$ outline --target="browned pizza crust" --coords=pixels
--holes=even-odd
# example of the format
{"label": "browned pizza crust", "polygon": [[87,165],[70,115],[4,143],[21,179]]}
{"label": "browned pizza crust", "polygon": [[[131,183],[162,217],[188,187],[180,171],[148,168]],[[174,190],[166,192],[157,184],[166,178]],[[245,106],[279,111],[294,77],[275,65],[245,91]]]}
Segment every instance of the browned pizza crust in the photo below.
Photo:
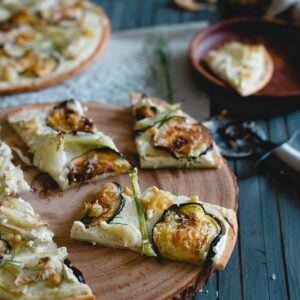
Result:
{"label": "browned pizza crust", "polygon": [[217,265],[215,265],[215,268],[221,270],[225,268],[230,258],[232,253],[235,246],[236,241],[238,232],[238,228],[237,221],[236,217],[234,217],[229,219],[225,218],[231,226],[231,230],[229,233],[229,240],[226,244],[224,251],[224,252],[221,259]]}
{"label": "browned pizza crust", "polygon": [[88,68],[98,57],[104,49],[109,39],[111,31],[110,21],[103,9],[95,5],[91,4],[94,8],[94,11],[98,13],[98,14],[101,19],[103,31],[102,37],[100,42],[95,51],[88,59],[84,61],[77,67],[72,70],[63,73],[48,79],[43,80],[39,82],[19,86],[15,86],[10,88],[0,88],[0,94],[6,95],[24,92],[28,92],[45,88],[55,85],[64,81],[72,77]]}

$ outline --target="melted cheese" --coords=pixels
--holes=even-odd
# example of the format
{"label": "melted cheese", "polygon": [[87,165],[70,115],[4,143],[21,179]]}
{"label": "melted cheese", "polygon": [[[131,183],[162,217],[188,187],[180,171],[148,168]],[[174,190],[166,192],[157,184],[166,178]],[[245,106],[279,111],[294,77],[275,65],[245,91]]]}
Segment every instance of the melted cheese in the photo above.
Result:
{"label": "melted cheese", "polygon": [[217,50],[213,50],[208,53],[206,61],[213,72],[223,80],[229,84],[238,91],[241,95],[246,96],[252,93],[260,83],[260,82],[265,75],[267,66],[266,55],[266,48],[262,45],[248,45],[237,42],[229,42],[222,46]]}
{"label": "melted cheese", "polygon": [[5,143],[0,141],[0,195],[6,195],[6,196],[19,194],[20,193],[29,191],[29,186],[24,179],[23,173],[21,169],[12,163],[12,153],[9,147]]}

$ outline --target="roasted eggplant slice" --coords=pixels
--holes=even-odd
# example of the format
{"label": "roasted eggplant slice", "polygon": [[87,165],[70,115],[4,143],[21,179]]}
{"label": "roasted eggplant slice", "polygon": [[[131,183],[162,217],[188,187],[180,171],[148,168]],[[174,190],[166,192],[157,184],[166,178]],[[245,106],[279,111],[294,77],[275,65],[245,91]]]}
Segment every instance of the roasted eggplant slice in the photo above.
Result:
{"label": "roasted eggplant slice", "polygon": [[42,54],[32,50],[30,50],[22,57],[18,63],[18,69],[25,75],[33,77],[41,77],[46,76],[55,71],[57,68],[60,62],[58,57],[54,55],[42,55]]}
{"label": "roasted eggplant slice", "polygon": [[211,247],[214,246],[214,241],[219,238],[222,233],[222,227],[219,221],[212,216],[206,213],[201,204],[197,203],[186,203],[179,205],[174,205],[165,211],[161,219],[157,222],[153,228],[153,242],[156,248],[158,255],[164,258],[173,260],[193,263],[199,265],[204,265],[206,261],[211,259]]}
{"label": "roasted eggplant slice", "polygon": [[123,158],[121,154],[109,148],[105,147],[104,148],[92,150],[85,154],[81,156],[76,158],[71,162],[69,166],[69,170],[68,179],[70,184],[75,183],[79,183],[90,179],[98,175],[105,173],[115,173],[119,174],[128,172],[130,166],[128,162]]}
{"label": "roasted eggplant slice", "polygon": [[91,132],[95,131],[95,127],[92,120],[83,115],[78,111],[73,109],[72,106],[75,102],[72,100],[64,101],[53,108],[48,117],[47,123],[51,127],[55,129],[64,133],[73,133],[78,131]]}
{"label": "roasted eggplant slice", "polygon": [[142,120],[146,118],[154,117],[156,115],[157,111],[156,107],[152,106],[147,106],[146,105],[136,108],[135,113],[135,120],[138,121]]}
{"label": "roasted eggplant slice", "polygon": [[120,185],[116,183],[106,183],[102,185],[101,189],[94,200],[90,202],[85,203],[85,208],[81,220],[85,225],[90,226],[94,223],[101,221],[109,222],[121,211],[124,206],[125,200],[122,195]]}
{"label": "roasted eggplant slice", "polygon": [[161,150],[165,150],[169,152],[176,158],[195,158],[206,152],[211,146],[213,141],[210,133],[208,129],[202,125],[198,123],[194,123],[192,124],[188,122],[185,117],[175,116],[168,119],[163,123],[161,125],[156,132],[153,137],[153,146]]}

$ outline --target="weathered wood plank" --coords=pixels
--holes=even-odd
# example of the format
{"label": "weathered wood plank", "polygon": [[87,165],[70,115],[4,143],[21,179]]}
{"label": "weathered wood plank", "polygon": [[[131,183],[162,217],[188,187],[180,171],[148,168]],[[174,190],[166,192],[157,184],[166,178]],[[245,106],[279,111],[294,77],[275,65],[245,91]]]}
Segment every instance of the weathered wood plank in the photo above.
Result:
{"label": "weathered wood plank", "polygon": [[172,3],[172,1],[166,0],[160,0],[158,1],[159,5],[159,10],[158,8],[155,12],[154,19],[154,23],[155,25],[164,24],[174,24],[180,22],[181,14],[180,10],[176,9]]}
{"label": "weathered wood plank", "polygon": [[142,5],[141,1],[137,0],[123,0],[123,1],[125,5],[123,9],[122,24],[122,29],[129,29],[137,27],[139,17],[139,13],[141,5]]}
{"label": "weathered wood plank", "polygon": [[[273,182],[269,180],[266,176],[259,176],[259,191],[261,202],[261,208],[263,229],[263,233],[265,248],[268,287],[270,295],[274,299],[286,299],[287,297],[286,279],[284,273],[284,269],[283,252],[281,247],[280,220],[278,212],[278,206],[275,188]],[[283,127],[276,130],[277,136],[282,139],[285,133],[285,128]],[[260,125],[265,132],[269,130],[266,122],[260,122]]]}
{"label": "weathered wood plank", "polygon": [[141,1],[141,16],[139,20],[138,21],[138,27],[146,27],[152,25],[153,25],[153,16],[157,5],[157,1]]}
{"label": "weathered wood plank", "polygon": [[[299,188],[287,182],[277,181],[277,193],[279,204],[279,214],[281,218],[282,249],[283,249],[285,261],[285,270],[288,288],[288,295],[290,299],[300,299],[300,288],[299,284],[300,280],[300,275],[299,271],[300,267],[300,256],[294,254],[299,253],[300,245],[298,238],[300,235],[300,205]],[[289,115],[286,120],[282,117],[274,118],[270,123],[270,134],[273,142],[281,143],[287,139],[294,131],[300,127],[300,112],[299,111]],[[283,129],[282,128],[286,129],[285,134],[281,136],[278,135],[278,131]]]}
{"label": "weathered wood plank", "polygon": [[[252,176],[250,177],[239,179],[239,187],[240,191],[239,200],[239,213],[240,235],[241,257],[241,262],[243,274],[242,278],[243,282],[243,294],[245,299],[269,299],[268,280],[268,275],[266,265],[266,251],[264,237],[261,203],[261,200],[259,190],[259,176]],[[249,170],[253,169],[253,160],[241,160],[237,162],[237,173],[241,176],[245,176]]]}
{"label": "weathered wood plank", "polygon": [[123,15],[126,8],[126,6],[124,2],[122,1],[112,1],[113,3],[113,7],[110,15],[112,24],[112,29],[114,30],[116,30],[125,29],[121,26],[123,26]]}

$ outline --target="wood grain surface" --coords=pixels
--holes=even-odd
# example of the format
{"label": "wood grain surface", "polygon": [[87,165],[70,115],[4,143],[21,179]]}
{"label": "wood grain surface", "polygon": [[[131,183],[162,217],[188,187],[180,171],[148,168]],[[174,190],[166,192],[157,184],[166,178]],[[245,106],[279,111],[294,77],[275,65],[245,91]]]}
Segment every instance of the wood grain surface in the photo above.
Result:
{"label": "wood grain surface", "polygon": [[[87,282],[91,287],[98,299],[163,299],[183,296],[185,298],[189,298],[203,286],[209,277],[208,272],[192,265],[172,262],[158,262],[152,258],[145,257],[133,252],[122,250],[118,250],[92,245],[84,242],[74,241],[69,238],[72,223],[81,209],[84,202],[92,197],[99,188],[100,183],[93,183],[62,193],[58,193],[46,198],[36,192],[28,194],[22,196],[31,203],[36,211],[49,222],[51,228],[55,233],[55,239],[59,246],[67,246],[72,263],[84,273]],[[176,193],[190,196],[197,195],[203,200],[237,210],[237,188],[235,179],[225,161],[218,170],[174,170],[140,171],[140,181],[142,189],[152,185]],[[97,128],[113,137],[118,148],[122,151],[132,164],[137,165],[137,157],[132,133],[133,121],[129,109],[93,103],[88,103],[88,115],[95,120]],[[0,123],[2,127],[1,138],[10,145],[15,146],[23,145],[20,140],[5,121],[7,113],[16,110],[11,108],[0,111]],[[113,179],[123,185],[129,185],[129,179],[126,174]],[[31,182],[36,170],[30,169],[25,172],[27,181]]]}

